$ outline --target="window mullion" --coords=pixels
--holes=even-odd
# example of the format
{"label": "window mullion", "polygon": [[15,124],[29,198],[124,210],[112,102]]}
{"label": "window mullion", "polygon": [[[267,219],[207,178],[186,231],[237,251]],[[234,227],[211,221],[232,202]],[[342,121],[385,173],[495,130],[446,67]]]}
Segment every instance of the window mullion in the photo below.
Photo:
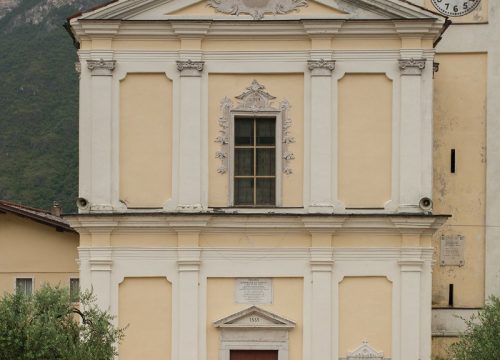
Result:
{"label": "window mullion", "polygon": [[254,182],[253,197],[254,206],[258,205],[257,204],[256,197],[257,190],[256,168],[257,158],[256,154],[257,146],[257,138],[256,131],[257,133],[256,124],[256,119],[255,116],[253,120],[254,130],[253,155],[254,159],[253,164],[253,173],[254,179],[253,177]]}

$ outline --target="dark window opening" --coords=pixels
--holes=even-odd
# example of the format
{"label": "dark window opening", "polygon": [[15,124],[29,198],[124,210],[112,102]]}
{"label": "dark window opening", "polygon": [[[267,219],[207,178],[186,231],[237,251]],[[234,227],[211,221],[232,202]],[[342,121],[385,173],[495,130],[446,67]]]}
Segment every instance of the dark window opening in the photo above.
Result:
{"label": "dark window opening", "polygon": [[243,206],[275,206],[276,200],[276,118],[252,118],[235,118],[234,145],[234,205]]}

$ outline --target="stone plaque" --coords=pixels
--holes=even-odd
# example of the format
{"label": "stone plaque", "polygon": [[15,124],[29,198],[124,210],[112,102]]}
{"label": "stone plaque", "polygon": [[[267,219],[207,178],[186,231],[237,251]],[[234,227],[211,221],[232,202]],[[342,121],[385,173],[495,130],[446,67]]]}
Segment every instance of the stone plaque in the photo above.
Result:
{"label": "stone plaque", "polygon": [[239,304],[272,304],[272,279],[268,278],[238,278],[235,282],[235,302]]}
{"label": "stone plaque", "polygon": [[449,235],[441,235],[440,263],[441,266],[464,266],[464,235]]}

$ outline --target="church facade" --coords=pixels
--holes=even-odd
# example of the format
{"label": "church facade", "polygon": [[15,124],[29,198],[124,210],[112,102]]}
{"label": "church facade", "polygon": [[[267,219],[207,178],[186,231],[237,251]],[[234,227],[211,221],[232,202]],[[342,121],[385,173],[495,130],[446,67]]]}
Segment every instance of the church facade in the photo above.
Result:
{"label": "church facade", "polygon": [[[81,287],[93,288],[102,307],[110,310],[119,326],[128,326],[118,359],[226,360],[375,359],[430,360],[432,307],[445,302],[446,272],[434,280],[442,287],[432,288],[435,241],[443,241],[448,252],[457,238],[443,226],[454,209],[436,204],[436,165],[449,159],[436,157],[437,117],[435,101],[443,101],[435,91],[447,63],[457,60],[443,53],[439,73],[435,51],[446,39],[448,19],[415,3],[391,0],[285,0],[263,1],[130,0],[113,2],[68,19],[78,49],[80,78],[80,212],[67,218],[80,235],[79,258]],[[471,260],[439,253],[446,266],[464,269]]]}

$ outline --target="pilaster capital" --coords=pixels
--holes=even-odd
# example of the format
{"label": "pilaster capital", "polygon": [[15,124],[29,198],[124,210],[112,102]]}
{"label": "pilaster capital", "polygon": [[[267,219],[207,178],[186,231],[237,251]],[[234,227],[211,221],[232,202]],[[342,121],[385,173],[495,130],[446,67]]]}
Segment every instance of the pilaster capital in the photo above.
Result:
{"label": "pilaster capital", "polygon": [[186,259],[182,260],[177,260],[178,270],[180,272],[197,272],[201,269],[200,268],[201,261],[197,259]]}
{"label": "pilaster capital", "polygon": [[335,60],[330,60],[321,59],[317,60],[308,60],[308,68],[311,72],[312,77],[313,76],[331,76],[332,73],[335,68]]}
{"label": "pilaster capital", "polygon": [[91,271],[100,271],[111,272],[112,268],[113,261],[110,259],[94,259],[89,259],[89,263]]}
{"label": "pilaster capital", "polygon": [[331,272],[333,267],[334,262],[333,257],[333,248],[310,248],[310,256],[311,272]]}
{"label": "pilaster capital", "polygon": [[101,58],[102,59],[96,60],[87,60],[87,66],[90,71],[92,76],[112,76],[112,73],[115,68],[116,64],[116,60],[105,60]]}
{"label": "pilaster capital", "polygon": [[81,74],[81,62],[75,62],[75,72],[79,74]]}
{"label": "pilaster capital", "polygon": [[399,62],[399,66],[401,73],[401,75],[405,75],[420,76],[422,73],[423,69],[425,69],[426,64],[426,60],[424,59],[417,59],[411,58],[409,59],[400,59]]}
{"label": "pilaster capital", "polygon": [[399,261],[398,262],[398,263],[400,267],[400,271],[403,272],[422,272],[422,268],[424,264],[424,260],[416,259],[404,259]]}
{"label": "pilaster capital", "polygon": [[189,59],[188,60],[182,61],[177,61],[177,68],[179,71],[181,76],[195,77],[199,77],[204,68],[204,61],[193,61]]}

